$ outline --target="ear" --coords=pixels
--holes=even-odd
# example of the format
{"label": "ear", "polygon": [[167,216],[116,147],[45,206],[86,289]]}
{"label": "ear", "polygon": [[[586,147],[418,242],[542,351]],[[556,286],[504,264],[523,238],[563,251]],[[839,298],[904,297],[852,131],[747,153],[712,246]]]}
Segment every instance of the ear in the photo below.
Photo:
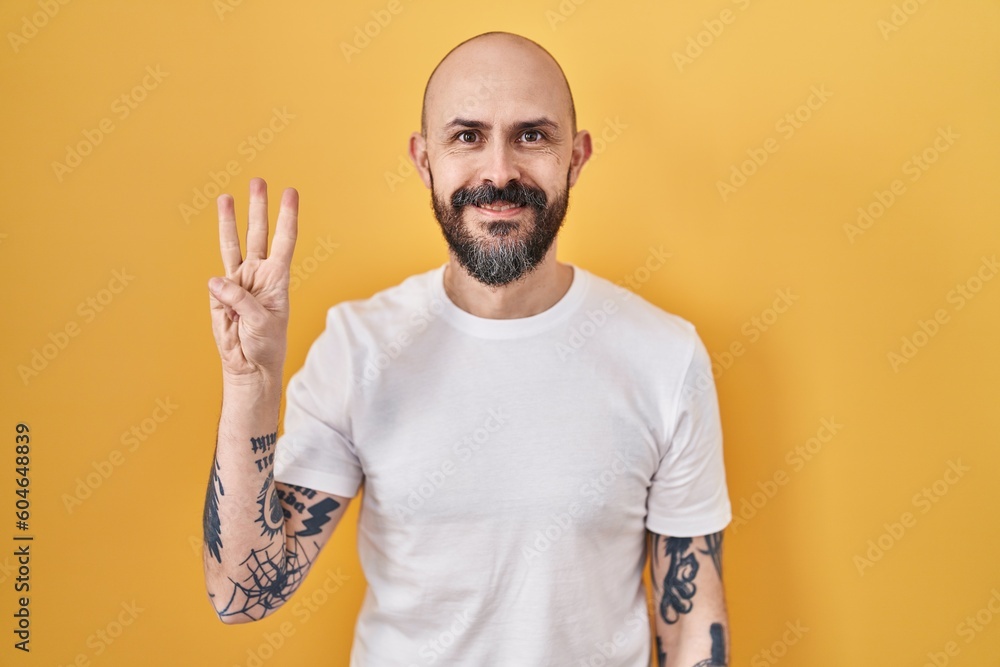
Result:
{"label": "ear", "polygon": [[592,149],[591,136],[587,130],[580,130],[574,135],[570,171],[570,188],[575,184],[584,165],[589,159],[592,153]]}
{"label": "ear", "polygon": [[414,132],[411,136],[409,142],[409,156],[416,168],[425,186],[429,189],[431,188],[431,181],[426,143],[424,136],[418,132]]}

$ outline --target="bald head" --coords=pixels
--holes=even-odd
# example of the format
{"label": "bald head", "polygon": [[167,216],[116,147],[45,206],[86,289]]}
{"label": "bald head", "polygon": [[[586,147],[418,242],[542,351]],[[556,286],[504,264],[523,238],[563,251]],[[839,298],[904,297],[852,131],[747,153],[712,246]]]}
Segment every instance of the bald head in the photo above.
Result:
{"label": "bald head", "polygon": [[509,32],[488,32],[467,39],[449,51],[432,72],[425,87],[421,117],[421,135],[427,136],[428,125],[434,119],[445,121],[445,116],[469,112],[488,96],[496,94],[511,94],[511,84],[517,84],[519,94],[534,99],[555,97],[560,109],[564,110],[569,121],[571,136],[576,134],[576,114],[571,91],[567,80],[559,64],[544,48],[530,39]]}

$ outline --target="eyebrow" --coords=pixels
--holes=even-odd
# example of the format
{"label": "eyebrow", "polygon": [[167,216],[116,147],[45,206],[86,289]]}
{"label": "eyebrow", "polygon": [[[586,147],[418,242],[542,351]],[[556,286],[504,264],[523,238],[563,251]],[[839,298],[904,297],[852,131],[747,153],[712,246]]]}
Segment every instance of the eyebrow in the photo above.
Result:
{"label": "eyebrow", "polygon": [[[529,129],[544,127],[549,129],[554,133],[559,130],[559,125],[554,121],[545,117],[538,118],[519,122],[511,125],[509,129],[513,131],[521,131]],[[462,118],[455,118],[443,127],[443,132],[448,132],[453,129],[460,127],[470,129],[490,130],[493,126],[488,123],[480,121]]]}

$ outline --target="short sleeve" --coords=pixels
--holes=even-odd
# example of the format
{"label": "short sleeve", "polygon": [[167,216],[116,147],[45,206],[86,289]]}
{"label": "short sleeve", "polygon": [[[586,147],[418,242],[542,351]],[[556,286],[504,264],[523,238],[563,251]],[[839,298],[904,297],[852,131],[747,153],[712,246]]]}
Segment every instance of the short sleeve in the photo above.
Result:
{"label": "short sleeve", "polygon": [[723,457],[721,421],[710,356],[699,336],[695,333],[691,357],[678,392],[671,436],[651,482],[647,506],[646,526],[650,531],[669,536],[688,537],[709,534],[722,530],[733,518],[728,494]]}
{"label": "short sleeve", "polygon": [[284,483],[297,485],[345,497],[355,497],[363,479],[363,470],[351,438],[350,423],[351,391],[353,378],[350,365],[351,359],[343,329],[334,306],[328,313],[326,328],[311,346],[302,368],[290,378],[287,389],[283,432],[275,444],[274,479]]}

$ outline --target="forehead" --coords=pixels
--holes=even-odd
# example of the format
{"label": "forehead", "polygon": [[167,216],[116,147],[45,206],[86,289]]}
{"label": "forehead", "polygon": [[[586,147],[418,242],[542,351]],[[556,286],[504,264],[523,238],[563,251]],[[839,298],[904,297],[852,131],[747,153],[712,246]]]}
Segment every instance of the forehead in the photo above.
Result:
{"label": "forehead", "polygon": [[457,117],[495,124],[511,124],[530,118],[548,117],[563,125],[569,124],[569,94],[558,67],[544,52],[534,47],[495,40],[488,44],[468,45],[453,52],[439,66],[428,87],[426,112],[429,131],[438,130]]}

